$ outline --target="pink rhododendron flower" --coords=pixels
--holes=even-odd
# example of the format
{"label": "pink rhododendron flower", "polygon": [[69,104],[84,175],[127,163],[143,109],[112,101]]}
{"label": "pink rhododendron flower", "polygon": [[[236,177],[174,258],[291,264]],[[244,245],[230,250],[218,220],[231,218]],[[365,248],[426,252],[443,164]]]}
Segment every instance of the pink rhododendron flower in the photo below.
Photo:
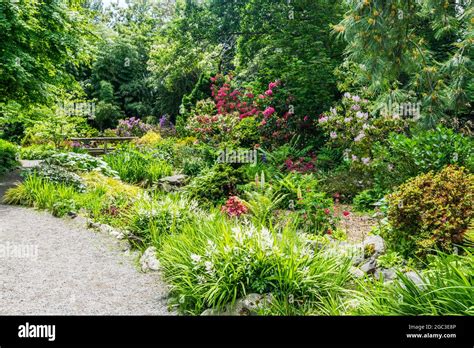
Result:
{"label": "pink rhododendron flower", "polygon": [[271,107],[268,107],[264,112],[263,110],[263,115],[266,117],[268,117],[272,115],[275,111],[275,109],[274,108],[270,106]]}
{"label": "pink rhododendron flower", "polygon": [[267,90],[265,93],[265,95],[270,96],[274,95],[273,94],[273,92],[270,88],[270,90]]}
{"label": "pink rhododendron flower", "polygon": [[348,217],[350,214],[350,212],[348,211],[343,211],[343,213],[344,217]]}
{"label": "pink rhododendron flower", "polygon": [[269,85],[269,89],[271,90],[276,87],[278,86],[277,82],[271,82]]}
{"label": "pink rhododendron flower", "polygon": [[328,117],[324,116],[322,117],[320,117],[318,121],[319,123],[323,123],[328,121]]}
{"label": "pink rhododendron flower", "polygon": [[330,137],[333,139],[337,138],[337,133],[333,131],[333,132],[330,133]]}

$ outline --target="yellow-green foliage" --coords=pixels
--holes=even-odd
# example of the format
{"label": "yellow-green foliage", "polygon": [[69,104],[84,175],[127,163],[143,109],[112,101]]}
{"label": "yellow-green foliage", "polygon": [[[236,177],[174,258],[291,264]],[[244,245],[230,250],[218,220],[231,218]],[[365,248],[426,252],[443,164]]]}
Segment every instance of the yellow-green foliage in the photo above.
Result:
{"label": "yellow-green foliage", "polygon": [[188,137],[182,138],[177,141],[177,144],[183,146],[191,146],[196,143],[197,139],[198,138],[190,136]]}
{"label": "yellow-green foliage", "polygon": [[152,131],[150,131],[146,133],[146,134],[136,141],[137,144],[146,146],[153,147],[161,142],[162,140],[160,133]]}
{"label": "yellow-green foliage", "polygon": [[430,249],[438,248],[444,251],[452,251],[452,243],[462,243],[466,231],[474,214],[474,175],[469,173],[464,167],[448,166],[437,173],[431,172],[415,177],[399,187],[397,191],[388,196],[389,209],[388,214],[389,221],[394,229],[388,235],[395,247],[403,248],[402,252],[407,256],[413,252],[419,256],[424,256]]}
{"label": "yellow-green foliage", "polygon": [[105,176],[100,173],[96,172],[91,172],[80,175],[84,180],[85,184],[89,190],[95,190],[103,192],[107,196],[111,198],[125,197],[132,198],[137,198],[143,194],[143,190],[137,186],[126,184],[121,181],[120,180]]}

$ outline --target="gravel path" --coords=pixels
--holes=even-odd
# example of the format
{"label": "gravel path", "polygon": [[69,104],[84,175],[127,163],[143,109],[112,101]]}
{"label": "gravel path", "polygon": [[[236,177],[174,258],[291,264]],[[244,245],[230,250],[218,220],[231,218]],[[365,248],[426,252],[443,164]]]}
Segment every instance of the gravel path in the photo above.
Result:
{"label": "gravel path", "polygon": [[[139,271],[134,254],[123,253],[123,245],[111,236],[83,228],[74,220],[58,219],[45,212],[39,212],[32,209],[0,204],[0,315],[169,315],[166,303],[167,289],[157,273],[143,273]],[[19,178],[14,174],[0,179],[0,198],[5,189]]]}

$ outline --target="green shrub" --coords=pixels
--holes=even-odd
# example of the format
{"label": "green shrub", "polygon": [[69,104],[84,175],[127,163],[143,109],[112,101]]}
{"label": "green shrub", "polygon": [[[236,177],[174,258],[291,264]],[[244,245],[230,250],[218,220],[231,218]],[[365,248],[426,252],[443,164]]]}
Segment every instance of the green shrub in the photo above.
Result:
{"label": "green shrub", "polygon": [[74,187],[77,191],[84,191],[85,187],[84,183],[81,177],[75,173],[71,172],[60,166],[51,164],[43,164],[33,169],[35,173],[39,176],[44,178],[54,183],[61,183],[70,186]]}
{"label": "green shrub", "polygon": [[415,255],[423,257],[432,249],[438,249],[449,252],[453,250],[453,243],[462,243],[464,235],[474,214],[474,175],[467,173],[466,169],[453,166],[448,166],[438,173],[432,172],[415,177],[399,187],[397,191],[387,196],[388,206],[388,219],[393,229],[386,236],[393,249],[399,251],[403,256],[408,257]]}
{"label": "green shrub", "polygon": [[98,221],[122,228],[126,223],[126,217],[134,202],[142,197],[144,193],[143,189],[135,186],[124,183],[118,179],[105,176],[97,172],[89,172],[89,173],[80,174],[87,188],[86,192],[81,194],[76,197],[77,204],[84,210],[87,211],[92,218]]}
{"label": "green shrub", "polygon": [[15,168],[19,164],[17,160],[17,155],[18,151],[15,145],[4,140],[0,139],[0,175],[1,175]]}
{"label": "green shrub", "polygon": [[377,259],[377,264],[379,267],[386,268],[386,269],[395,267],[400,266],[401,266],[403,262],[403,258],[396,252],[392,251],[389,251],[384,254],[379,256]]}
{"label": "green shrub", "polygon": [[103,157],[105,161],[113,170],[117,171],[120,178],[128,183],[150,185],[154,183],[163,177],[171,175],[174,169],[164,160],[159,158],[156,158],[152,152],[143,153],[130,147],[128,147],[116,151]]}
{"label": "green shrub", "polygon": [[45,164],[57,165],[65,168],[71,171],[76,172],[86,172],[95,171],[100,172],[105,175],[113,177],[117,175],[117,172],[111,169],[107,163],[101,159],[87,154],[83,154],[79,153],[70,152],[68,153],[60,153],[56,154],[45,160]]}
{"label": "green shrub", "polygon": [[315,307],[327,297],[336,298],[341,295],[341,289],[349,278],[347,260],[333,256],[314,254],[298,236],[294,230],[286,229],[280,235],[265,228],[257,228],[251,225],[233,227],[225,217],[217,215],[215,218],[200,222],[194,226],[187,226],[180,235],[167,238],[160,253],[160,261],[164,271],[164,278],[172,287],[171,297],[181,311],[187,313],[198,314],[207,308],[215,308],[222,309],[226,305],[249,293],[270,294],[279,300],[288,299],[292,306],[297,308],[311,302]]}
{"label": "green shrub", "polygon": [[363,168],[346,165],[348,164],[343,164],[333,171],[325,173],[319,173],[318,176],[320,179],[320,185],[321,191],[325,192],[331,195],[337,195],[341,202],[350,202],[356,195],[365,190],[373,187],[373,176],[368,167],[362,170]]}
{"label": "green shrub", "polygon": [[42,160],[47,158],[53,155],[58,152],[55,148],[54,145],[42,144],[40,145],[33,145],[26,147],[22,147],[20,150],[20,157],[21,159],[30,160]]}
{"label": "green shrub", "polygon": [[62,184],[56,184],[42,177],[33,174],[27,176],[23,183],[14,188],[9,189],[4,196],[4,202],[8,204],[16,204],[29,206],[50,211],[54,215],[59,217],[65,215],[67,212],[75,210],[74,198],[76,194],[76,191],[73,187]]}
{"label": "green shrub", "polygon": [[375,204],[383,198],[384,194],[383,192],[377,189],[368,189],[370,190],[365,190],[361,192],[354,197],[353,202],[353,206],[356,211],[363,212],[371,211],[375,208]]}
{"label": "green shrub", "polygon": [[183,172],[185,175],[192,176],[196,176],[200,174],[207,166],[206,167],[206,162],[201,158],[192,158],[184,161],[183,168]]}
{"label": "green shrub", "polygon": [[427,131],[421,131],[415,134],[410,137],[402,134],[391,134],[387,140],[385,145],[378,144],[374,149],[374,159],[373,166],[376,185],[383,189],[391,189],[401,184],[410,178],[434,170],[440,170],[445,166],[449,164],[454,164],[465,167],[471,171],[474,171],[474,141],[470,137],[457,133],[452,130],[440,126],[436,129]]}
{"label": "green shrub", "polygon": [[147,244],[151,243],[155,244],[159,244],[161,237],[165,234],[176,234],[181,232],[186,224],[188,224],[199,215],[197,202],[189,200],[180,196],[167,195],[158,199],[151,197],[145,197],[135,202],[129,214],[129,229],[137,236],[141,238]]}
{"label": "green shrub", "polygon": [[246,196],[247,200],[245,203],[248,208],[251,215],[255,224],[258,225],[267,226],[272,225],[275,210],[285,198],[285,195],[276,193],[270,188],[268,190],[256,191],[252,191],[246,192]]}
{"label": "green shrub", "polygon": [[186,188],[185,188],[190,197],[198,200],[204,203],[222,205],[227,197],[231,195],[235,192],[237,184],[239,184],[242,180],[241,172],[226,164],[217,164],[210,168],[203,170],[200,175],[194,178]]}
{"label": "green shrub", "polygon": [[330,212],[333,206],[333,200],[327,197],[325,193],[319,191],[319,183],[313,174],[302,174],[294,172],[289,174],[275,183],[274,186],[276,194],[285,195],[278,208],[294,210],[299,218],[295,222],[298,228],[310,233],[317,233],[321,234],[336,228],[336,219]]}
{"label": "green shrub", "polygon": [[322,147],[318,153],[317,160],[317,165],[318,169],[325,170],[331,170],[337,167],[341,163],[343,156],[343,152],[341,148],[335,147],[326,146]]}

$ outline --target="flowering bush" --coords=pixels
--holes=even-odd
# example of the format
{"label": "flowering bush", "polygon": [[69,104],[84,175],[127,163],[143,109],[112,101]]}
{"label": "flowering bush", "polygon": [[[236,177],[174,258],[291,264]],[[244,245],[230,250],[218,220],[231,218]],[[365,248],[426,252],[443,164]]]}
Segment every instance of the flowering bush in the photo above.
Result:
{"label": "flowering bush", "polygon": [[221,211],[227,214],[228,216],[233,217],[238,217],[242,215],[247,214],[248,210],[248,209],[242,200],[241,200],[236,196],[231,196],[227,201],[225,205],[221,208]]}
{"label": "flowering bush", "polygon": [[[239,126],[244,119],[251,118],[255,120],[255,126],[250,122],[245,122],[246,126],[252,126],[248,131],[254,136],[257,132],[254,127],[258,124],[258,133],[263,137],[263,141],[270,144],[283,143],[287,141],[297,134],[297,130],[301,130],[302,125],[311,126],[311,122],[307,115],[300,120],[292,115],[292,111],[287,102],[286,98],[279,88],[282,82],[278,81],[269,83],[267,90],[260,94],[256,95],[250,87],[243,90],[235,89],[231,86],[232,76],[217,75],[211,79],[211,91],[212,99],[198,102],[188,118],[187,130],[200,139],[217,143],[225,141],[231,141],[240,144],[246,140],[245,134],[239,134]],[[282,110],[285,113],[281,117],[278,110]],[[254,145],[247,142],[248,146]]]}
{"label": "flowering bush", "polygon": [[314,153],[307,153],[306,156],[295,158],[290,157],[285,160],[285,166],[287,171],[295,171],[301,173],[307,173],[314,172],[317,170],[316,166],[317,158]]}
{"label": "flowering bush", "polygon": [[164,136],[171,136],[176,134],[176,128],[174,124],[171,121],[169,116],[165,114],[159,119],[159,127],[160,133]]}
{"label": "flowering bush", "polygon": [[388,206],[388,218],[393,230],[386,234],[394,250],[399,250],[401,254],[407,257],[415,255],[423,257],[433,249],[438,248],[444,251],[452,252],[454,243],[462,243],[465,232],[474,216],[474,175],[469,173],[462,167],[448,166],[438,173],[432,172],[415,177],[399,187],[397,191],[387,196]]}
{"label": "flowering bush", "polygon": [[140,137],[144,135],[153,128],[152,126],[143,122],[138,118],[132,117],[128,119],[120,120],[118,125],[116,129],[116,134],[119,136],[136,136]]}
{"label": "flowering bush", "polygon": [[368,100],[360,98],[359,96],[345,93],[340,105],[335,108],[331,108],[330,112],[325,113],[319,118],[318,122],[319,126],[329,138],[328,142],[330,146],[337,147],[345,149],[344,154],[345,158],[354,165],[365,166],[369,166],[372,161],[372,147],[375,142],[385,140],[389,133],[403,131],[407,125],[407,121],[396,117],[375,117],[369,114],[368,109]]}
{"label": "flowering bush", "polygon": [[171,284],[172,298],[183,312],[198,314],[207,308],[222,309],[226,305],[249,293],[269,294],[273,297],[290,302],[290,306],[302,306],[311,302],[318,303],[321,298],[330,294],[336,297],[340,294],[341,287],[348,279],[348,264],[339,258],[316,254],[294,231],[284,230],[281,235],[262,227],[256,227],[250,224],[243,226],[232,226],[218,219],[204,222],[186,229],[181,235],[166,239],[160,257],[165,279]]}
{"label": "flowering bush", "polygon": [[189,223],[195,218],[199,216],[198,207],[197,202],[178,196],[167,195],[162,198],[157,200],[150,197],[145,197],[136,201],[129,215],[130,220],[129,229],[137,236],[141,238],[146,242],[151,243],[158,243],[161,235],[169,233],[175,234],[181,232],[185,224]]}

